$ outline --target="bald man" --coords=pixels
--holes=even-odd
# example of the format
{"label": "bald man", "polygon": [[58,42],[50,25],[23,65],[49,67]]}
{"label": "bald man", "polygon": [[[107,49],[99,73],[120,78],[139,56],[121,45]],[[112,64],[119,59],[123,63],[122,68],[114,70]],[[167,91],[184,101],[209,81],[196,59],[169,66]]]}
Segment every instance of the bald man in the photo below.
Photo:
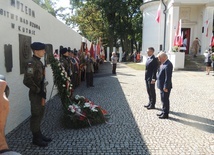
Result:
{"label": "bald man", "polygon": [[172,87],[172,76],[173,66],[171,62],[169,61],[167,56],[166,53],[162,52],[160,52],[157,56],[161,64],[160,67],[157,77],[157,85],[160,90],[161,99],[162,105],[162,113],[158,114],[156,115],[158,115],[160,119],[168,119],[170,104],[169,98]]}

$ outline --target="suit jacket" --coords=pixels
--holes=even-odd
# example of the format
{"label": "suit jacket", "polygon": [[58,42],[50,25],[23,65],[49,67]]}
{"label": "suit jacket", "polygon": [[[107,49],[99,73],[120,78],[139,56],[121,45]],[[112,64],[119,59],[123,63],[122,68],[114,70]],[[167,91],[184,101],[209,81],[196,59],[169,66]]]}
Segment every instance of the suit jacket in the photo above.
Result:
{"label": "suit jacket", "polygon": [[155,79],[156,81],[156,77],[158,66],[158,60],[154,55],[152,56],[151,57],[147,59],[146,64],[145,79],[147,81],[152,81],[152,79]]}
{"label": "suit jacket", "polygon": [[168,60],[160,66],[160,69],[157,76],[157,87],[161,90],[163,90],[163,88],[170,89],[172,88],[172,75],[173,67],[172,63]]}

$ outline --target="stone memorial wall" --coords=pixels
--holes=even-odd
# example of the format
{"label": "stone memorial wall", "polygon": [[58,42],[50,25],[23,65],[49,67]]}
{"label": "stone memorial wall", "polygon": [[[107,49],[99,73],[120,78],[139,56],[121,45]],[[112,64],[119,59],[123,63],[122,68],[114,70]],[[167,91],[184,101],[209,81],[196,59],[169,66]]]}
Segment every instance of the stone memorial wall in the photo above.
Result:
{"label": "stone memorial wall", "polygon": [[[59,50],[60,46],[73,48],[80,49],[81,42],[83,37],[77,33],[70,28],[54,17],[31,0],[1,0],[0,3],[0,47],[0,74],[4,75],[10,88],[10,93],[9,97],[10,103],[10,111],[9,116],[7,121],[6,134],[16,127],[30,116],[30,102],[28,96],[28,88],[23,85],[23,79],[24,65],[26,60],[32,56],[32,52],[29,45],[33,42],[42,42],[46,44],[46,52],[48,55],[44,58],[46,58],[55,51]],[[46,78],[49,83],[47,87],[47,100],[49,99],[53,84],[53,80],[52,71],[49,63],[47,59],[41,59],[46,66]],[[56,95],[56,90],[54,90],[52,96]]]}

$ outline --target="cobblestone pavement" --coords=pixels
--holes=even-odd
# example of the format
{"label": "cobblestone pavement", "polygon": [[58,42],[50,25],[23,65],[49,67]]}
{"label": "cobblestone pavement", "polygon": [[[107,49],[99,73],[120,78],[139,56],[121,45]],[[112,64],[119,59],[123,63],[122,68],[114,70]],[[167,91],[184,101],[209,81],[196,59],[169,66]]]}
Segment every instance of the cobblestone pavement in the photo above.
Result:
{"label": "cobblestone pavement", "polygon": [[19,152],[25,155],[210,155],[214,154],[214,97],[213,93],[214,83],[213,71],[209,76],[205,72],[183,71],[173,71],[173,87],[170,98],[171,103],[169,119],[165,120],[160,120],[156,115],[161,109],[159,89],[156,89],[157,98],[156,109],[152,110],[148,110],[143,107],[148,101],[145,85],[144,76],[144,71],[137,71],[130,68],[122,63],[118,63],[117,75],[111,75],[111,64],[107,62],[100,66],[100,72],[95,74],[94,83],[95,87],[91,88],[86,88],[85,83],[81,83],[80,87],[75,90],[75,94],[83,95],[100,105],[110,113],[111,117],[108,123],[86,128],[76,130],[63,128],[61,123],[62,109],[59,97],[55,95],[47,104],[47,111],[42,125],[42,129],[46,135],[52,136],[53,140],[47,148],[41,148],[31,144],[31,134],[29,130],[29,120],[27,120],[7,135],[7,138],[10,148]]}

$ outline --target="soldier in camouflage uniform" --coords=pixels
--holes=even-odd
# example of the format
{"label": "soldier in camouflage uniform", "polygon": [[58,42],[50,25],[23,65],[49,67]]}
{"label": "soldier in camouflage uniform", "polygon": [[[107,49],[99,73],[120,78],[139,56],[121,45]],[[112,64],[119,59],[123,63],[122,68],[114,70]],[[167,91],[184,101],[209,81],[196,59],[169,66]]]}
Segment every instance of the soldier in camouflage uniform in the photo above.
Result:
{"label": "soldier in camouflage uniform", "polygon": [[53,139],[45,137],[45,136],[41,133],[40,126],[45,110],[46,89],[45,78],[45,72],[43,64],[40,60],[44,55],[45,53],[45,44],[39,42],[35,42],[31,44],[31,48],[33,52],[33,56],[27,63],[23,81],[24,85],[28,87],[30,89],[29,92],[29,97],[31,104],[31,112],[30,125],[30,129],[33,135],[33,144],[43,147],[44,147],[48,146],[48,142],[49,142]]}
{"label": "soldier in camouflage uniform", "polygon": [[72,76],[72,84],[74,89],[77,88],[78,84],[78,77],[79,65],[77,59],[76,59],[74,54],[74,50],[71,50],[70,57],[71,64],[72,68],[73,75]]}
{"label": "soldier in camouflage uniform", "polygon": [[71,66],[71,62],[69,57],[69,53],[67,48],[62,48],[60,52],[62,56],[60,58],[60,62],[64,68],[67,74],[67,76],[71,78],[72,74]]}

